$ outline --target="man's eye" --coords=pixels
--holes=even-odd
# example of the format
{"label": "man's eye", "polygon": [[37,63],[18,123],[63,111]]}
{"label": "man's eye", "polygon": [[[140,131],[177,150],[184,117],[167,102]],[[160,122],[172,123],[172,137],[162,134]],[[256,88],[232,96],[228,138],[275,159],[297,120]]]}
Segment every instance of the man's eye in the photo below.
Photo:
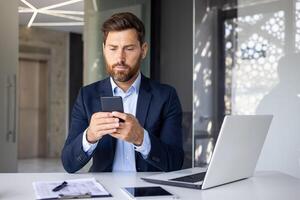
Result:
{"label": "man's eye", "polygon": [[125,49],[131,51],[134,50],[134,47],[129,47]]}
{"label": "man's eye", "polygon": [[115,51],[117,49],[115,48],[110,48],[111,51]]}

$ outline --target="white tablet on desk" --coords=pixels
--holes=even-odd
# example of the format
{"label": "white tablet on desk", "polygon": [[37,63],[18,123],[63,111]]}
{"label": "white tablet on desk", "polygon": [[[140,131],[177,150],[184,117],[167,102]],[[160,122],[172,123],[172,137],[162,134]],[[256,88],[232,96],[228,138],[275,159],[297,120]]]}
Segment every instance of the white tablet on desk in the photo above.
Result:
{"label": "white tablet on desk", "polygon": [[122,190],[129,198],[130,199],[138,200],[139,199],[177,199],[179,198],[175,195],[169,192],[161,187],[157,186],[150,186],[146,187],[129,187],[121,188]]}

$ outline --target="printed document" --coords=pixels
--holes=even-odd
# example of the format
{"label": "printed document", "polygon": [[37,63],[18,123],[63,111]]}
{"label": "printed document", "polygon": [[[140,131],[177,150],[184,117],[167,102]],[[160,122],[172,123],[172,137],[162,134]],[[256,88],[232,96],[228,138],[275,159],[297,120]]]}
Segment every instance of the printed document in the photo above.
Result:
{"label": "printed document", "polygon": [[[74,198],[82,197],[82,196],[87,198],[92,197],[107,197],[111,196],[109,192],[98,182],[97,182],[95,178],[87,178],[83,179],[73,179],[69,180],[53,181],[43,181],[33,182],[33,186],[36,197],[36,199],[62,198],[66,197],[67,198],[73,197]],[[67,185],[58,191],[54,192],[53,189],[63,183],[64,181],[67,182]]]}

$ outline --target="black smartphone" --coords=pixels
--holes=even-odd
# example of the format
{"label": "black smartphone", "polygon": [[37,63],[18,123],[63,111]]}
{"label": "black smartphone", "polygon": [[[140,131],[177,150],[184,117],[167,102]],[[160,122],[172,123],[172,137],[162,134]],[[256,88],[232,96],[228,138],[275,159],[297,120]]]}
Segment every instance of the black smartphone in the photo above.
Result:
{"label": "black smartphone", "polygon": [[176,195],[173,194],[167,191],[161,187],[159,186],[150,186],[146,187],[126,187],[121,189],[131,198],[129,199],[166,199],[164,198],[171,199],[176,199]]}
{"label": "black smartphone", "polygon": [[[123,105],[122,97],[118,96],[111,96],[109,97],[100,97],[101,105],[101,111],[104,112],[114,112],[112,111],[122,112],[122,113],[124,112]],[[124,122],[124,120],[120,119],[120,122]]]}
{"label": "black smartphone", "polygon": [[120,112],[124,112],[123,106],[123,102],[121,97],[119,96],[112,96],[110,97],[100,97],[101,99],[101,111],[104,112],[111,112],[115,111]]}

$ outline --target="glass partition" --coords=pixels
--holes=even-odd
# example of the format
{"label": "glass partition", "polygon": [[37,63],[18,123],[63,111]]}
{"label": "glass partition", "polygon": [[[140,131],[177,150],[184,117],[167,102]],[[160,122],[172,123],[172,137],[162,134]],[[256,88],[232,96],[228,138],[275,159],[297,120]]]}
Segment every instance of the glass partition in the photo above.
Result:
{"label": "glass partition", "polygon": [[294,0],[267,0],[263,1],[257,0],[243,0],[219,2],[212,1],[208,4],[195,0],[194,61],[194,131],[194,162],[195,166],[209,163],[210,159],[222,120],[225,114],[234,115],[272,114],[274,117],[257,165],[257,170],[278,170],[300,178],[300,136],[299,132],[300,128],[298,111],[300,110],[300,51],[300,0]]}
{"label": "glass partition", "polygon": [[286,1],[239,1],[239,6],[237,20],[237,24],[240,30],[238,34],[237,44],[233,61],[232,73],[231,78],[232,82],[231,89],[231,114],[272,114],[274,117],[257,166],[257,170],[278,170],[295,176],[300,177],[300,137],[299,130],[300,128],[298,110],[300,110],[300,72],[299,35],[299,29],[300,25],[299,16],[299,1],[290,0]]}

